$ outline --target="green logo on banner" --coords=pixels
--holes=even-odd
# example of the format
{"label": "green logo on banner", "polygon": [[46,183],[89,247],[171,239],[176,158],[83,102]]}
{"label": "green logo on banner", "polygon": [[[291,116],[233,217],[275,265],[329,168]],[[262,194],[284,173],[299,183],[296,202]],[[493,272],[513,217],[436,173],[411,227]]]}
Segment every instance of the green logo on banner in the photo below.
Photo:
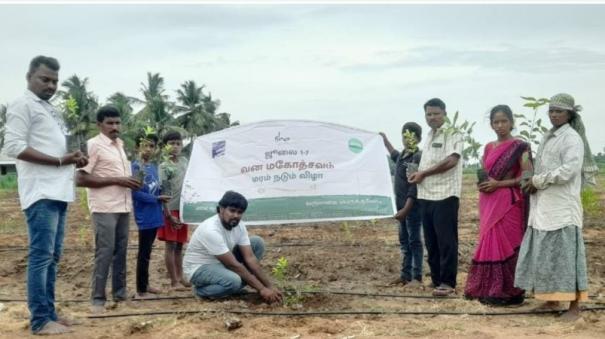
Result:
{"label": "green logo on banner", "polygon": [[355,138],[353,138],[349,140],[348,145],[349,149],[354,153],[360,153],[363,149],[363,145],[361,141]]}

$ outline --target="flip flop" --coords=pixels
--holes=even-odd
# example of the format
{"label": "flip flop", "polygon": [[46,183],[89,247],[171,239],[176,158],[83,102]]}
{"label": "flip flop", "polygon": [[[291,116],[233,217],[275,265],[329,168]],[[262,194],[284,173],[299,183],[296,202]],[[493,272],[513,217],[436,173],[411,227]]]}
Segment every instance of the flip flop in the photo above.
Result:
{"label": "flip flop", "polygon": [[432,295],[434,296],[441,297],[445,297],[450,295],[455,294],[455,289],[448,286],[440,286],[433,290]]}

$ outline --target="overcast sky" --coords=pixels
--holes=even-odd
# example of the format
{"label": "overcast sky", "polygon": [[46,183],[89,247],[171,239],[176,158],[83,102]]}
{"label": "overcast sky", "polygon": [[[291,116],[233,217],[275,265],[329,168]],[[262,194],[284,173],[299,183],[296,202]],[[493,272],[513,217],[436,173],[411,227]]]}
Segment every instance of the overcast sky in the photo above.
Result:
{"label": "overcast sky", "polygon": [[[583,116],[593,152],[603,151],[605,144],[605,105],[599,102],[605,95],[605,5],[417,5],[407,4],[355,5],[351,4],[245,5],[17,5],[1,4],[0,9],[0,40],[2,47],[0,67],[0,103],[8,103],[21,94],[26,86],[25,73],[31,57],[41,54],[57,57],[62,65],[60,76],[63,80],[74,74],[89,78],[89,87],[103,103],[116,90],[138,98],[147,72],[159,72],[165,79],[167,93],[174,99],[176,90],[185,80],[194,80],[223,103],[218,111],[231,113],[233,119],[245,123],[268,119],[308,119],[332,122],[373,131],[385,131],[395,145],[400,146],[400,127],[407,121],[418,121],[427,130],[422,105],[428,98],[441,97],[446,103],[451,114],[459,109],[464,119],[478,122],[475,136],[482,144],[494,138],[487,116],[489,109],[496,104],[509,104],[516,113],[529,113],[519,96],[549,97],[560,92],[571,93],[584,108]],[[547,118],[545,108],[539,114]]]}

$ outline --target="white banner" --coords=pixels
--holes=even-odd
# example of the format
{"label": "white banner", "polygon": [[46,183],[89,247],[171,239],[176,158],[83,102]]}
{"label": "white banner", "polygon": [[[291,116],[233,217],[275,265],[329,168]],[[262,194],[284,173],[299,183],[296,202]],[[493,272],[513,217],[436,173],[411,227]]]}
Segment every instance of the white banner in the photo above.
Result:
{"label": "white banner", "polygon": [[255,123],[234,127],[199,137],[195,140],[181,195],[181,218],[188,223],[198,223],[215,214],[217,203],[227,190],[234,190],[244,195],[250,203],[243,219],[250,225],[337,220],[358,220],[389,217],[395,213],[392,184],[386,153],[382,139],[379,134],[334,124],[312,121],[290,120],[275,120]]}

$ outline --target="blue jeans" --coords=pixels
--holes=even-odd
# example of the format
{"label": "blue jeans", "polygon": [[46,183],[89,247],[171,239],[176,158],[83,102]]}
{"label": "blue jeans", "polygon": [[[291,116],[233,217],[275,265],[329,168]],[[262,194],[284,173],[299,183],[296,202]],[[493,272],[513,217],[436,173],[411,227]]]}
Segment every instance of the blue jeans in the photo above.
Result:
{"label": "blue jeans", "polygon": [[421,238],[421,216],[419,206],[414,206],[407,216],[405,220],[401,221],[399,225],[399,240],[402,257],[402,267],[400,276],[402,280],[407,281],[415,280],[422,281],[423,244]]}
{"label": "blue jeans", "polygon": [[30,320],[30,325],[32,332],[36,333],[50,321],[57,321],[57,315],[54,305],[55,297],[55,285],[57,265],[61,256],[64,234],[64,228],[67,206],[66,202],[44,199],[37,201],[24,211],[28,223],[29,246],[27,272],[27,295],[28,307],[31,315]]}
{"label": "blue jeans", "polygon": [[[191,282],[195,289],[195,293],[200,297],[208,297],[219,298],[231,295],[239,292],[245,285],[240,276],[227,268],[221,263],[215,264],[207,264],[200,267],[196,270],[191,279]],[[257,236],[250,236],[251,249],[259,262],[264,254],[264,243],[263,239]],[[238,262],[245,263],[237,245],[233,253]]]}

